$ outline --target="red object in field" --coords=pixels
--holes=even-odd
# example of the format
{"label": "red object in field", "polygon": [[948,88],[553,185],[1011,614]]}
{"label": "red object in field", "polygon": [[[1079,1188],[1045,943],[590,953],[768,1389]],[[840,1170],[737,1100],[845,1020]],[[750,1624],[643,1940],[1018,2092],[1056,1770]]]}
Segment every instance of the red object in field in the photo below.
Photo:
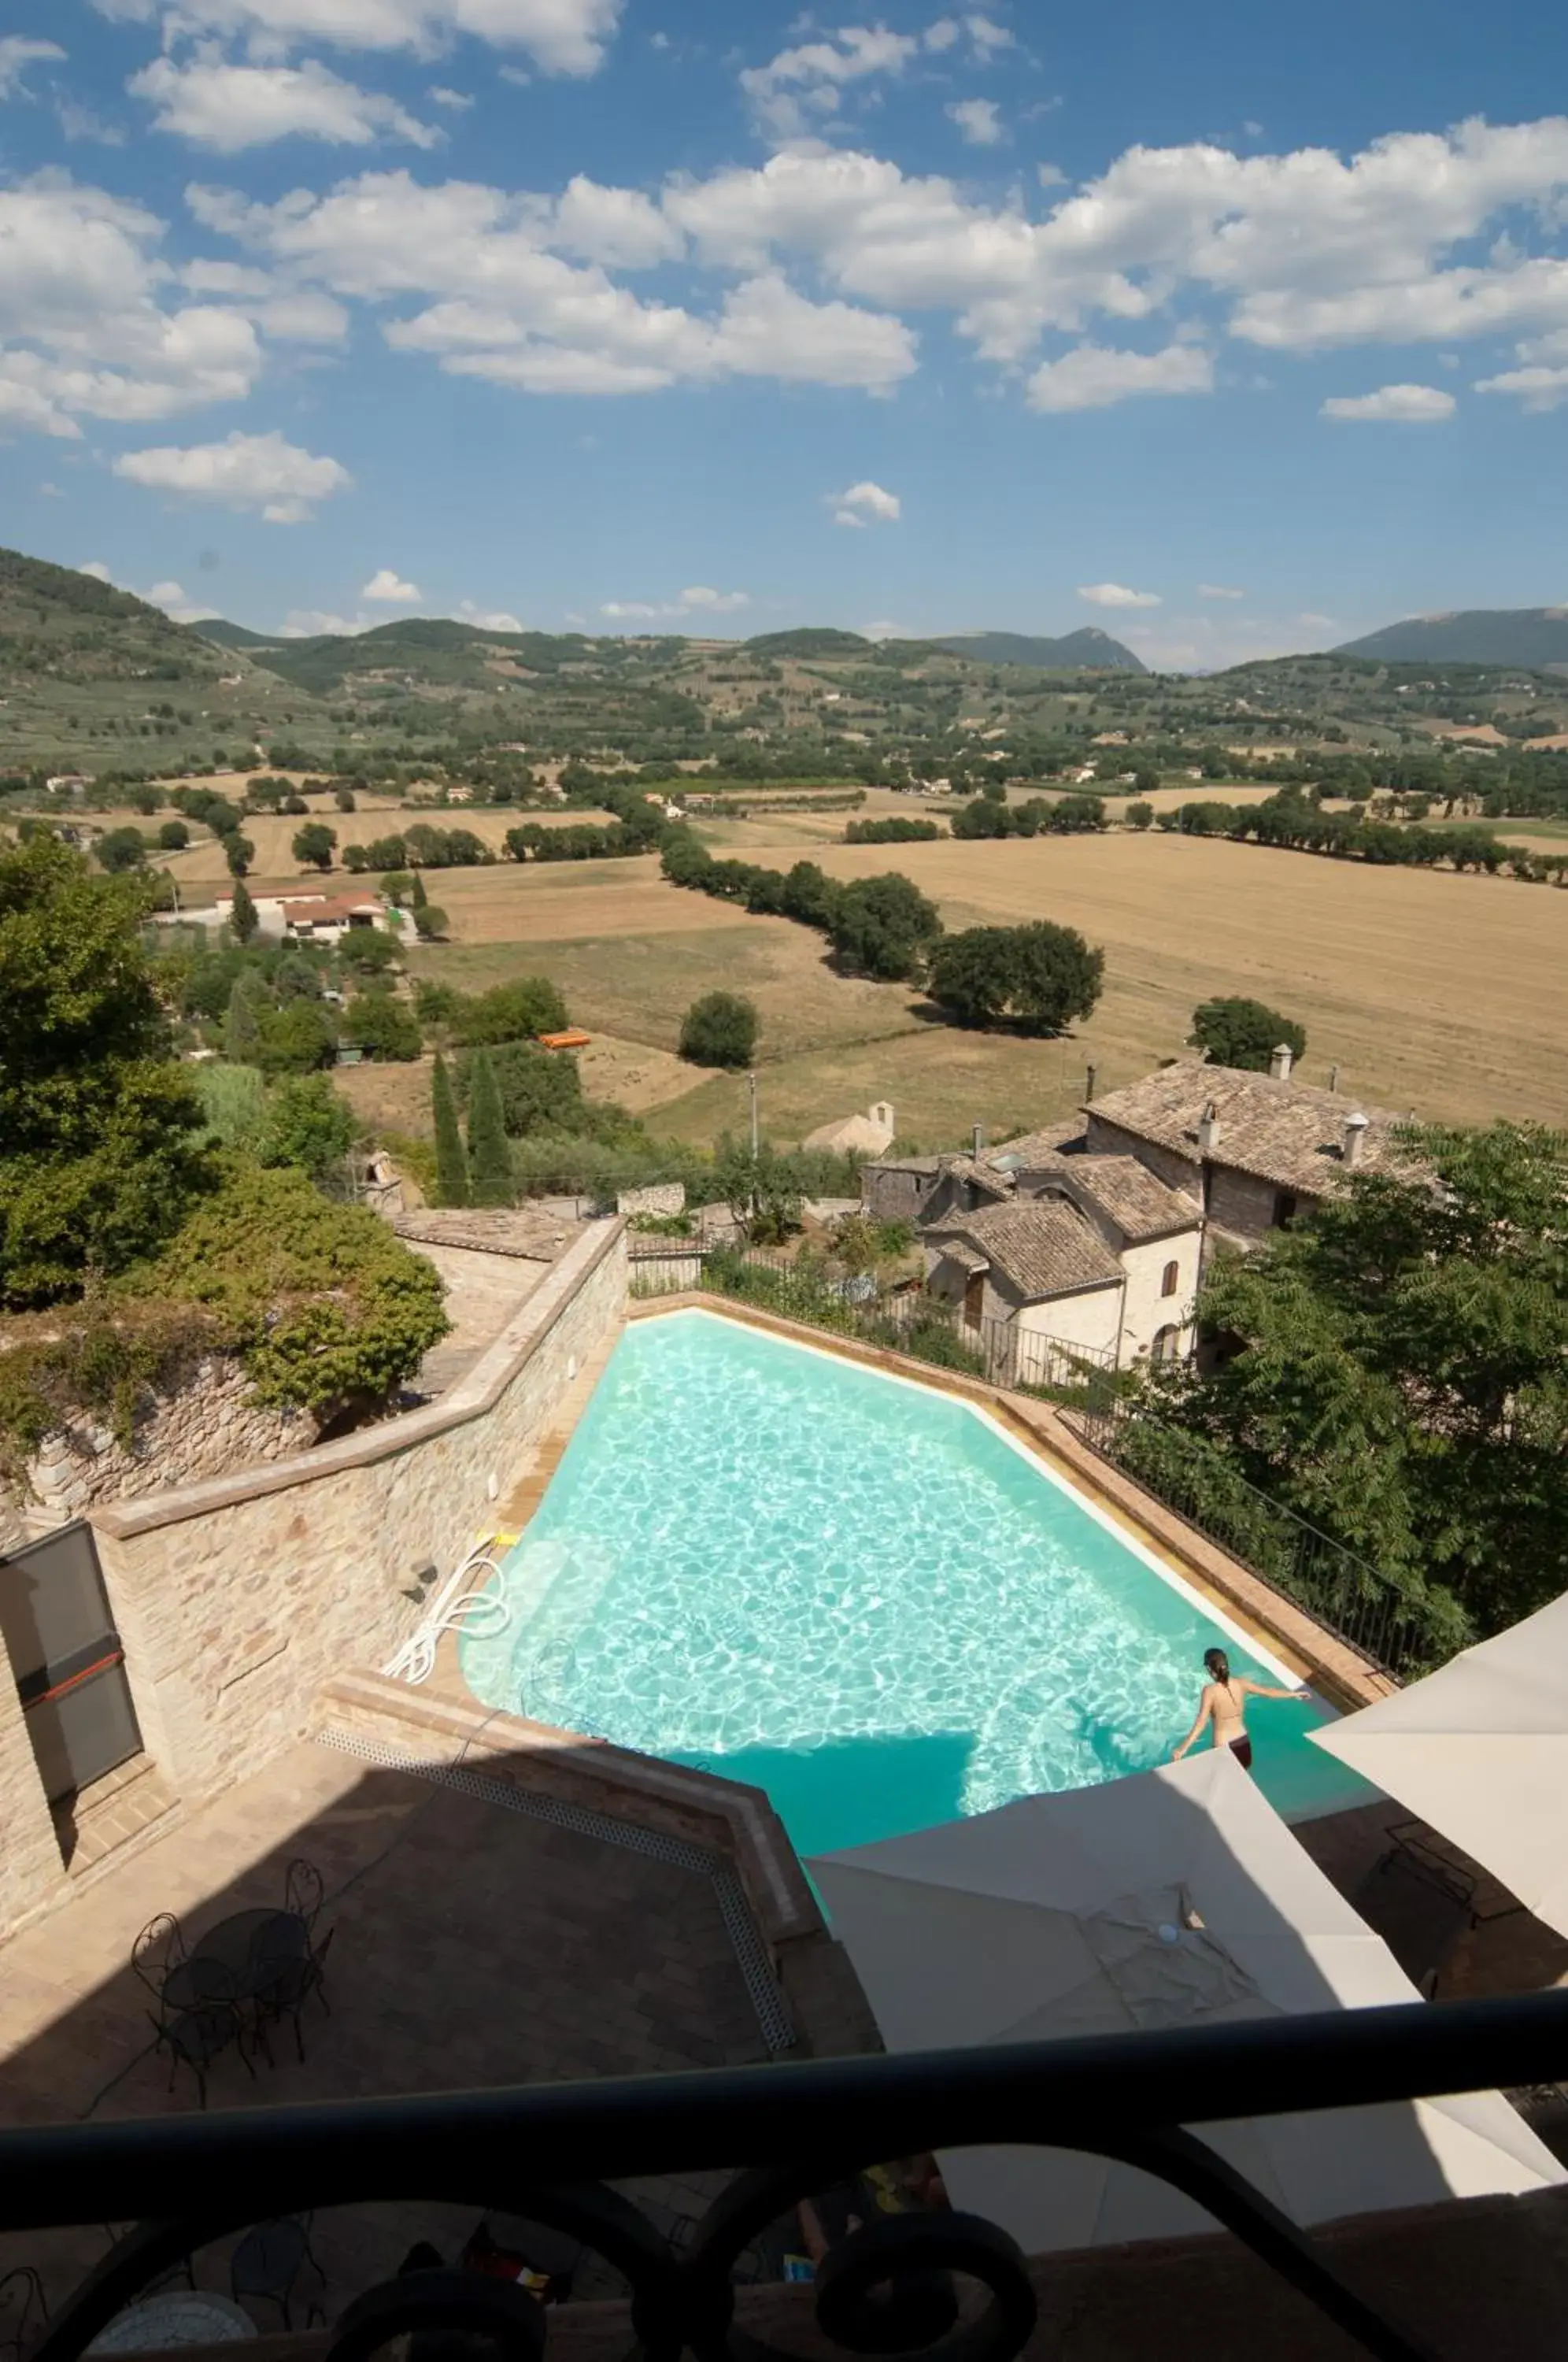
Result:
{"label": "red object in field", "polygon": [[576,1050],[589,1046],[591,1040],[590,1034],[580,1029],[574,1028],[537,1036],[540,1045],[551,1050]]}

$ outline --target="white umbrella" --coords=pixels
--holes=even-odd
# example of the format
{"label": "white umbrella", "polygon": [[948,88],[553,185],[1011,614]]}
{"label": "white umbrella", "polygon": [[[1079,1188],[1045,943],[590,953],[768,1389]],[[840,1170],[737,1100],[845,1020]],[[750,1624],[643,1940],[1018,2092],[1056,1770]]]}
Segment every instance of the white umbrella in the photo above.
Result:
{"label": "white umbrella", "polygon": [[[1415,2001],[1417,1992],[1383,1944],[1327,1881],[1226,1749],[1154,1772],[1059,1795],[1028,1798],[988,1814],[812,1860],[810,1866],[891,2050],[1054,2038]],[[1200,2134],[1300,2225],[1462,2195],[1525,2191],[1568,2176],[1497,2093],[1248,2121],[1242,2090],[1235,2117]],[[1205,2230],[1211,2221],[1195,2203],[1135,2169],[1059,2149],[992,2148],[955,2151],[941,2159],[953,2202],[1004,2226],[1030,2253]]]}
{"label": "white umbrella", "polygon": [[1439,1671],[1373,1705],[1308,1734],[1489,1870],[1536,1916],[1568,1937],[1568,1598],[1567,1595],[1490,1640],[1465,1650]]}

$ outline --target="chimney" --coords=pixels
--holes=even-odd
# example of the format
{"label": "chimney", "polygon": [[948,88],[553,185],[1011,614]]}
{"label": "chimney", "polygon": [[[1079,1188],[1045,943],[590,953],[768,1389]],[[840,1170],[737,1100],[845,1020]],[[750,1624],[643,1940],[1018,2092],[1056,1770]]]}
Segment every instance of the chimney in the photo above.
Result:
{"label": "chimney", "polygon": [[1092,1102],[1097,1095],[1098,1078],[1098,1065],[1091,1063],[1087,1065],[1086,1076],[1086,1101]]}
{"label": "chimney", "polygon": [[1288,1044],[1281,1043],[1275,1047],[1270,1055],[1269,1072],[1272,1078],[1281,1081],[1289,1080],[1293,1062],[1293,1052]]}
{"label": "chimney", "polygon": [[1356,1112],[1347,1120],[1344,1129],[1342,1155],[1346,1171],[1357,1168],[1363,1155],[1369,1120],[1364,1113]]}
{"label": "chimney", "polygon": [[986,1128],[978,1122],[972,1127],[972,1157],[977,1163],[982,1158],[986,1145]]}
{"label": "chimney", "polygon": [[1200,1152],[1205,1156],[1212,1155],[1220,1144],[1221,1131],[1216,1102],[1210,1100],[1204,1107],[1198,1131],[1198,1141]]}

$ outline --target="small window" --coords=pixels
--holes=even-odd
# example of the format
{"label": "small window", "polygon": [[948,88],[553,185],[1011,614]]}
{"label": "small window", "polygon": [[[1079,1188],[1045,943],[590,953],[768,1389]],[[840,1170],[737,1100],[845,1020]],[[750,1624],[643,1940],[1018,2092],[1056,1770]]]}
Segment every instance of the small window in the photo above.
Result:
{"label": "small window", "polygon": [[1179,1265],[1177,1261],[1172,1260],[1165,1265],[1162,1280],[1161,1294],[1163,1297],[1170,1297],[1177,1293],[1179,1283]]}
{"label": "small window", "polygon": [[1294,1193],[1281,1191],[1275,1193],[1273,1214],[1274,1226],[1282,1229],[1290,1229],[1297,1211],[1298,1200]]}

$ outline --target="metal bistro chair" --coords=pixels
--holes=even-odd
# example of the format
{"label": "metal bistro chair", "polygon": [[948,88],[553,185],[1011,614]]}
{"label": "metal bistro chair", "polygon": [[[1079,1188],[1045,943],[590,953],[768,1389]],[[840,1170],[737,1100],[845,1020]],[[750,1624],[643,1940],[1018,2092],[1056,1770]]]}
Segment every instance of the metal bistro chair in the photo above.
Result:
{"label": "metal bistro chair", "polygon": [[169,2047],[171,2055],[170,2091],[173,2089],[179,2066],[185,2063],[195,2075],[200,2107],[205,2109],[207,2098],[207,2072],[214,2060],[231,2046],[235,2047],[253,2081],[256,2070],[246,2050],[239,2011],[232,2001],[215,1999],[199,2002],[169,2016],[151,2018],[157,2038],[154,2048]]}
{"label": "metal bistro chair", "polygon": [[39,2272],[31,2265],[19,2265],[0,2276],[0,2351],[8,2350],[20,2362],[49,2319],[49,2308]]}
{"label": "metal bistro chair", "polygon": [[[311,2246],[312,2213],[262,2223],[248,2232],[234,2250],[230,2265],[230,2295],[237,2302],[248,2298],[262,2299],[278,2306],[284,2330],[293,2333],[291,2298],[302,2268],[308,2262],[325,2293],[326,2278]],[[317,2318],[325,2327],[326,2315],[319,2300],[313,2300],[307,2309],[306,2328]]]}
{"label": "metal bistro chair", "polygon": [[182,1930],[175,1915],[162,1912],[151,1921],[139,1933],[132,1948],[131,1963],[134,1972],[151,1992],[161,2009],[165,1986],[173,1969],[185,1961],[188,1955]]}
{"label": "metal bistro chair", "polygon": [[286,1871],[284,1909],[304,1921],[307,1929],[312,1931],[323,1900],[324,1883],[319,1871],[306,1858],[299,1857],[290,1862]]}
{"label": "metal bistro chair", "polygon": [[257,2032],[271,2064],[271,2051],[266,2042],[266,2024],[279,2022],[287,2017],[293,2021],[299,2063],[305,2062],[301,2017],[304,2003],[314,1992],[329,2016],[331,2013],[325,1988],[325,1966],[336,1929],[329,1929],[319,1947],[301,1955],[282,1956],[264,1965],[263,1976],[256,1990]]}

